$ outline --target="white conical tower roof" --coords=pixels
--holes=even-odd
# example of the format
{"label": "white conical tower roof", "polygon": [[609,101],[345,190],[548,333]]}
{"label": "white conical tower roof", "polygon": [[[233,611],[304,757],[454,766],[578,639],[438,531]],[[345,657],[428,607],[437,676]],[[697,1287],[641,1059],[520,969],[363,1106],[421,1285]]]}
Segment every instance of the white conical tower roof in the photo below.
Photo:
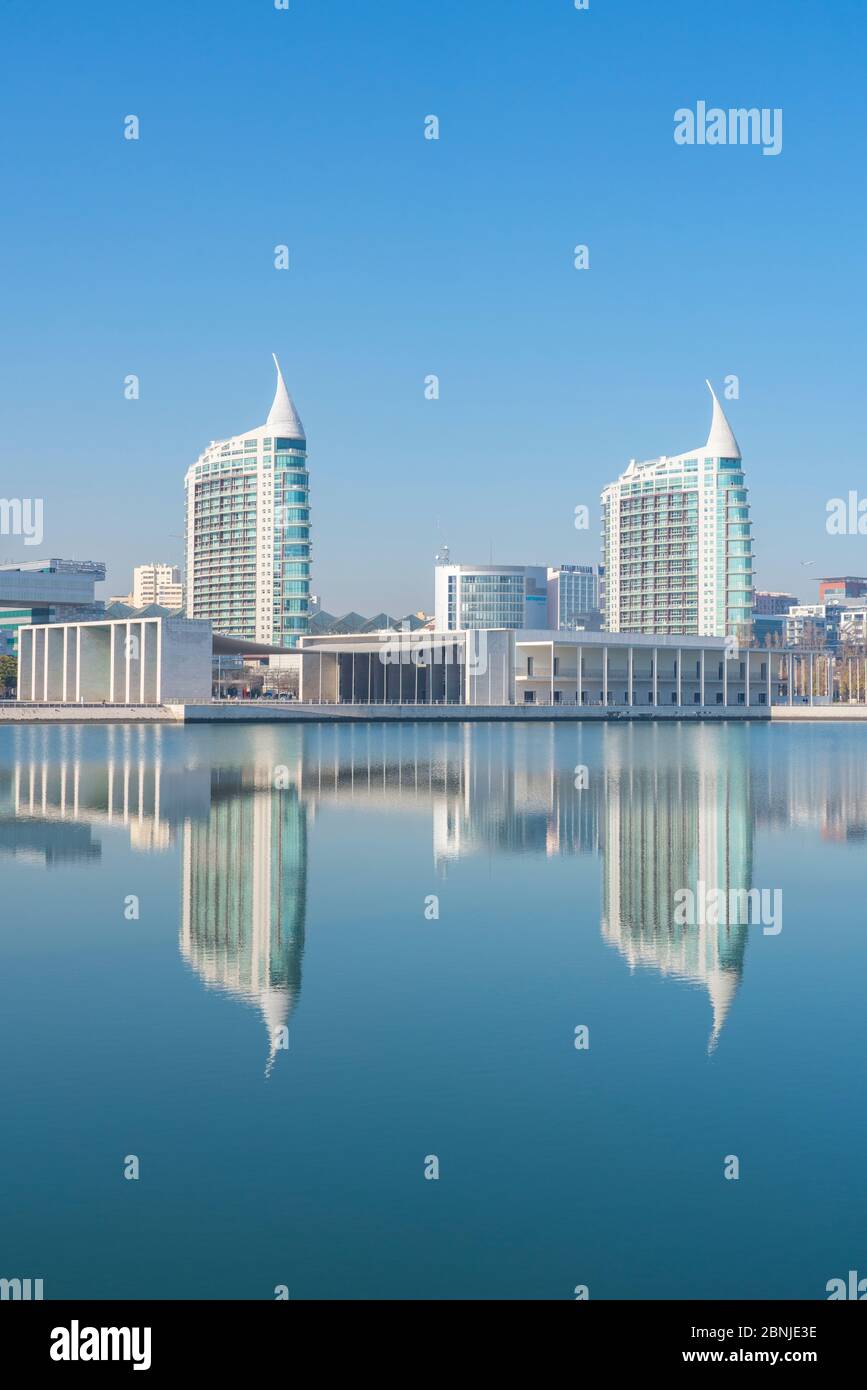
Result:
{"label": "white conical tower roof", "polygon": [[294,439],[306,440],[304,428],[285,383],[277,356],[272,354],[277,372],[277,385],[274,399],[266,423],[267,428],[275,434]]}
{"label": "white conical tower roof", "polygon": [[714,1052],[740,982],[736,971],[712,970],[706,982],[713,1012],[713,1026],[708,1045],[708,1053]]}
{"label": "white conical tower roof", "polygon": [[713,413],[709,437],[704,451],[711,457],[741,459],[741,452],[723,410],[709,381],[705,380],[713,400]]}
{"label": "white conical tower roof", "polygon": [[277,1034],[279,1029],[287,1025],[292,1002],[291,994],[285,989],[269,987],[263,989],[259,997],[259,1005],[266,1024],[270,1046],[269,1054],[265,1070],[266,1077],[270,1076],[278,1052]]}

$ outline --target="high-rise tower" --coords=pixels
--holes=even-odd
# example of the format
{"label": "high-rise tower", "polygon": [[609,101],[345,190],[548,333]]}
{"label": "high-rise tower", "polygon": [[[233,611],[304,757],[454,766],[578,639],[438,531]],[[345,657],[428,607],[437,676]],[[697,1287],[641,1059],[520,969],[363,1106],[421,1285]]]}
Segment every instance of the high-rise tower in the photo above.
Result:
{"label": "high-rise tower", "polygon": [[188,617],[210,619],[216,631],[281,646],[294,646],[299,636],[307,632],[311,557],[309,493],[305,431],[275,358],[277,377],[276,394],[265,424],[227,440],[212,442],[186,474],[186,576]]}
{"label": "high-rise tower", "polygon": [[637,463],[634,459],[618,480],[605,487],[602,496],[606,582],[605,621],[608,631],[672,635],[734,636],[745,643],[751,632],[752,586],[752,547],[750,515],[740,449],[709,381],[714,406],[707,444],[684,454]]}

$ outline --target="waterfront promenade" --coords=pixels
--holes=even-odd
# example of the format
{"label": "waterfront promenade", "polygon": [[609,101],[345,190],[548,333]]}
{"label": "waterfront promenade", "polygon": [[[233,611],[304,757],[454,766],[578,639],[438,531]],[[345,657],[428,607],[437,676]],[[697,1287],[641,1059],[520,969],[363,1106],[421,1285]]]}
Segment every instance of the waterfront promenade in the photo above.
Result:
{"label": "waterfront promenade", "polygon": [[867,704],[848,702],[741,707],[697,706],[693,708],[680,707],[545,705],[499,705],[364,703],[322,704],[260,700],[223,700],[204,703],[153,705],[84,704],[0,702],[0,724],[83,723],[264,723],[439,722],[494,721],[531,722],[646,722],[793,721],[867,721]]}

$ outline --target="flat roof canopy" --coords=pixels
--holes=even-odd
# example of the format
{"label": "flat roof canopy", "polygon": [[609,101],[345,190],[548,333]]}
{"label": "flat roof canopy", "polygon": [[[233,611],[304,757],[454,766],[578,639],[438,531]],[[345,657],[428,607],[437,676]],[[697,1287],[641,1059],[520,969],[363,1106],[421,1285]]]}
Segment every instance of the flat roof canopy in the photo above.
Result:
{"label": "flat roof canopy", "polygon": [[235,637],[214,631],[213,636],[213,651],[215,655],[232,655],[255,656],[297,654],[297,650],[281,646],[276,646],[250,639]]}

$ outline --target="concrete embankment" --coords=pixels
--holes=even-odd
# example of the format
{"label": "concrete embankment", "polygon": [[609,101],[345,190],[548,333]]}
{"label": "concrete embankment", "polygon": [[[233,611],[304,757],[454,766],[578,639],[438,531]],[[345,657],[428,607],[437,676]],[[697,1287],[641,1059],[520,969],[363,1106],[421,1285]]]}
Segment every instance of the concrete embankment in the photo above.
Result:
{"label": "concrete embankment", "polygon": [[527,705],[509,706],[361,704],[324,705],[257,700],[157,706],[143,705],[16,704],[12,702],[0,703],[0,723],[197,723],[358,722],[362,721],[399,722],[513,721],[518,722],[603,721],[612,722],[741,721],[867,721],[867,705],[787,705],[744,707],[647,708],[639,707],[608,709],[598,706],[558,705]]}

